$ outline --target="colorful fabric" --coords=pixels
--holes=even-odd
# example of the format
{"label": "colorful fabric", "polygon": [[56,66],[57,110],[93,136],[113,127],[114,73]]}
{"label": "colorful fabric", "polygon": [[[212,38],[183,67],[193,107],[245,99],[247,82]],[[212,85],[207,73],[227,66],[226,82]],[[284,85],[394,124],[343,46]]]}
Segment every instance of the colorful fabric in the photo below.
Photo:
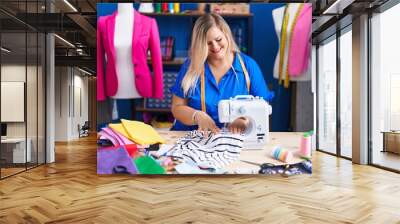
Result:
{"label": "colorful fabric", "polygon": [[153,127],[142,122],[137,121],[133,121],[122,119],[121,120],[122,124],[126,132],[129,136],[129,139],[133,140],[135,143],[143,145],[148,144],[164,143],[166,142],[164,138],[163,138],[157,133]]}
{"label": "colorful fabric", "polygon": [[137,173],[137,169],[135,165],[132,161],[124,147],[111,148],[110,147],[106,148],[101,148],[97,150],[97,174],[135,174]]}
{"label": "colorful fabric", "polygon": [[119,133],[108,127],[104,127],[106,128],[102,128],[102,129],[99,133],[100,135],[106,139],[110,140],[113,144],[114,146],[125,145],[130,145],[135,143],[131,141],[123,135]]}
{"label": "colorful fabric", "polygon": [[138,149],[137,145],[133,144],[129,145],[126,145],[124,146],[128,154],[131,158],[133,158],[138,155]]}
{"label": "colorful fabric", "polygon": [[110,123],[108,126],[113,130],[126,138],[130,140],[132,140],[124,127],[122,124],[123,123]]}
{"label": "colorful fabric", "polygon": [[109,135],[110,134],[103,132],[105,131],[100,131],[98,134],[100,135],[100,139],[103,140],[107,140],[111,142],[113,146],[118,146],[120,145],[118,141],[113,137]]}
{"label": "colorful fabric", "polygon": [[162,59],[165,60],[172,60],[174,56],[174,37],[170,36],[162,38],[161,39],[161,49]]}
{"label": "colorful fabric", "polygon": [[[153,127],[142,122],[137,121],[133,121],[122,119],[121,118],[121,123],[111,124],[109,124],[109,127],[116,132],[129,140],[134,142],[135,143],[143,146],[152,144],[161,143],[165,143],[165,140],[157,133]],[[144,148],[140,146],[139,146],[139,148]]]}
{"label": "colorful fabric", "polygon": [[165,174],[165,172],[164,168],[159,165],[154,159],[149,156],[142,156],[134,160],[135,164],[136,165],[138,169],[140,174]]}

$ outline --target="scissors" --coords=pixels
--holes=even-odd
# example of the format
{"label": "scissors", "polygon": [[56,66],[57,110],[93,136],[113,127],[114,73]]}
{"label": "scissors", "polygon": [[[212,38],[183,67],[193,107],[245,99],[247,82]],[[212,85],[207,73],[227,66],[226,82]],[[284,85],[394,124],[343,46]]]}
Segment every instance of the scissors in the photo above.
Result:
{"label": "scissors", "polygon": [[282,166],[277,166],[271,163],[262,163],[262,164],[249,161],[243,160],[239,160],[241,161],[249,164],[256,165],[260,167],[260,170],[257,172],[260,174],[274,175],[278,173],[283,173],[285,167],[281,167],[283,168],[282,171],[274,169],[275,168],[280,167]]}
{"label": "scissors", "polygon": [[283,165],[275,165],[271,163],[261,163],[263,164],[242,160],[240,161],[254,165],[260,166],[259,174],[264,174],[271,175],[280,174],[285,177],[293,176],[294,175],[301,174],[304,172],[301,170],[305,170],[308,174],[312,172],[312,168],[311,161],[304,161],[301,163],[290,165],[289,164]]}

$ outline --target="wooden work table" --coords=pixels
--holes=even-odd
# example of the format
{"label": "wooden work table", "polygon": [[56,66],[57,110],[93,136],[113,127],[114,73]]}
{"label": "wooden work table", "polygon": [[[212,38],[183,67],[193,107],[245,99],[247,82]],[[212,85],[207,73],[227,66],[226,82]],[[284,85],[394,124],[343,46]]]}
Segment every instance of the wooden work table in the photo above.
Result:
{"label": "wooden work table", "polygon": [[[255,173],[259,170],[259,166],[240,161],[243,160],[260,164],[265,163],[271,163],[276,165],[293,164],[298,163],[304,161],[297,154],[298,149],[300,144],[300,140],[303,133],[299,132],[270,132],[270,139],[269,141],[262,150],[243,150],[240,154],[240,159],[229,165],[226,169],[229,173],[238,173],[242,172],[247,173]],[[293,155],[293,159],[287,162],[289,163],[284,163],[271,157],[270,154],[273,148],[278,145],[282,148],[292,151]],[[178,138],[183,136],[188,132],[178,131],[174,131],[156,130],[160,135],[166,139],[166,144],[174,144]]]}

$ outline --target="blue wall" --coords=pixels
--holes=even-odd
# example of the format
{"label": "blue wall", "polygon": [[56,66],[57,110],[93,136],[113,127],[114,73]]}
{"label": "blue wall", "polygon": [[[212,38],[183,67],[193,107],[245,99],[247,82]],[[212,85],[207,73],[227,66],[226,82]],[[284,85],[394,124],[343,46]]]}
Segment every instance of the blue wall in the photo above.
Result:
{"label": "blue wall", "polygon": [[278,80],[273,78],[273,69],[275,58],[279,48],[278,43],[277,35],[275,31],[272,15],[272,10],[283,6],[285,4],[276,4],[252,3],[250,8],[252,13],[254,14],[253,19],[253,52],[252,56],[258,63],[263,73],[268,86],[276,94],[271,104],[272,108],[271,127],[271,131],[288,131],[290,123],[290,115],[291,97],[290,90],[278,85]]}
{"label": "blue wall", "polygon": [[[271,131],[288,131],[290,122],[290,90],[278,85],[278,81],[273,78],[273,69],[275,57],[278,50],[278,40],[275,31],[272,16],[272,10],[283,6],[283,4],[252,3],[250,9],[253,14],[253,27],[252,52],[251,56],[257,61],[264,75],[266,81],[270,89],[275,92],[275,97],[272,102],[273,113],[271,119]],[[175,49],[178,55],[176,56],[186,56],[181,54],[189,48],[189,43],[191,32],[188,28],[193,21],[189,19],[176,19],[176,17],[160,17],[163,19],[156,19],[159,27],[160,36],[166,36],[170,35],[176,37],[176,44]],[[132,107],[132,102],[128,100],[118,100],[118,107],[121,118],[132,119],[130,112]],[[117,3],[99,3],[97,6],[97,16],[103,16],[113,13],[117,7]],[[196,4],[191,3],[181,4],[181,10],[192,9],[196,9]],[[135,4],[135,8],[138,9],[138,4]]]}

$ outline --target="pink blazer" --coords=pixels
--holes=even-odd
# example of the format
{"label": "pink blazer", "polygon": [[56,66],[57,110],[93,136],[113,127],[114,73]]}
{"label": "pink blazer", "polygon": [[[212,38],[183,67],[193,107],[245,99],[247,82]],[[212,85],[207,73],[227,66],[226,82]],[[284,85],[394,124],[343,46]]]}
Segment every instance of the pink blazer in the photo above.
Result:
{"label": "pink blazer", "polygon": [[298,76],[302,74],[307,70],[309,61],[311,46],[311,35],[312,13],[312,8],[311,4],[306,3],[300,12],[292,34],[292,37],[290,45],[288,62],[289,61],[288,69],[291,76]]}
{"label": "pink blazer", "polygon": [[[134,13],[134,28],[132,40],[132,48],[134,49],[132,55],[132,61],[134,68],[136,87],[137,91],[142,97],[157,98],[163,98],[163,75],[159,33],[155,19],[142,15],[135,10]],[[97,100],[101,101],[107,99],[105,98],[116,94],[118,87],[118,82],[116,73],[116,69],[114,41],[115,19],[117,12],[111,15],[103,16],[98,19],[97,32]],[[147,55],[148,49],[150,49],[152,61],[153,75],[151,73],[147,63]],[[106,54],[107,60],[104,72],[104,54]]]}

